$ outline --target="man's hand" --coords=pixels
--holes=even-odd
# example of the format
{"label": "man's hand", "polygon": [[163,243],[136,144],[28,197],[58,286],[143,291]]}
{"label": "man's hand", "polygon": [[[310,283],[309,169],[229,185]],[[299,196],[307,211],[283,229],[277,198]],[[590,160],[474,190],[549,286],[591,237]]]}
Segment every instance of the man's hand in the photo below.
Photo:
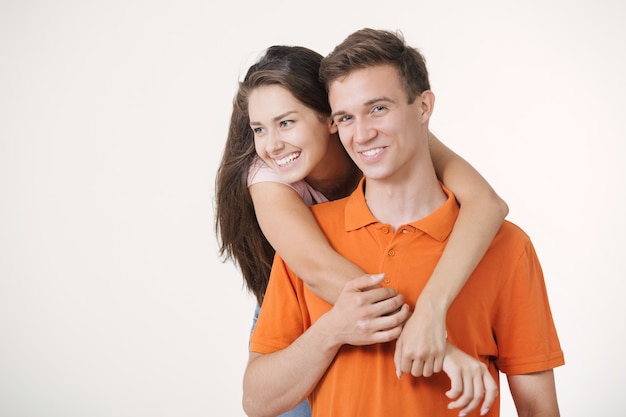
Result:
{"label": "man's hand", "polygon": [[446,327],[445,323],[446,311],[435,306],[420,298],[412,315],[406,323],[396,344],[394,360],[398,377],[405,373],[410,373],[416,377],[424,376],[428,377],[442,370],[446,346]]}
{"label": "man's hand", "polygon": [[493,404],[498,394],[497,384],[487,369],[486,365],[462,351],[450,343],[447,343],[446,353],[443,365],[444,372],[448,375],[451,381],[451,388],[445,395],[453,401],[448,406],[449,409],[463,408],[459,411],[459,416],[464,416],[475,409],[483,398],[484,399],[481,409],[481,415],[486,414]]}
{"label": "man's hand", "polygon": [[334,344],[367,345],[395,340],[401,333],[403,324],[411,314],[408,305],[404,303],[404,298],[393,289],[379,286],[385,274],[364,275],[349,282],[345,285],[334,306],[324,317],[330,327],[329,337],[332,337]]}

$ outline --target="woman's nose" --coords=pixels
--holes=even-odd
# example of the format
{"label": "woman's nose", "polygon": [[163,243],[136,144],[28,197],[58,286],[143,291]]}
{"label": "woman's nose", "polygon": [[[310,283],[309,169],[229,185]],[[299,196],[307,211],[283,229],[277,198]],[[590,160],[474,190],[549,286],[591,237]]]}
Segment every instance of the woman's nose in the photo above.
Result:
{"label": "woman's nose", "polygon": [[266,143],[266,151],[271,154],[272,153],[276,153],[280,151],[284,148],[284,144],[281,138],[279,133],[275,131],[271,131],[268,135],[268,139]]}

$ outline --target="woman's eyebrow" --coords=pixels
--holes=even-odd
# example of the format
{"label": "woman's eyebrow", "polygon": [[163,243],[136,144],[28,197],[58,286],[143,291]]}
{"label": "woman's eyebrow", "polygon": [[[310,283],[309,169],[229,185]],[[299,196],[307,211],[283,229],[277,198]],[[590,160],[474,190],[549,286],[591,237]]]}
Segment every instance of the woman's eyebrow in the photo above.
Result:
{"label": "woman's eyebrow", "polygon": [[[272,120],[276,122],[277,121],[284,118],[289,115],[298,112],[295,110],[289,110],[279,115],[275,116]],[[263,123],[256,121],[252,121],[251,119],[250,124],[251,125],[260,125]]]}

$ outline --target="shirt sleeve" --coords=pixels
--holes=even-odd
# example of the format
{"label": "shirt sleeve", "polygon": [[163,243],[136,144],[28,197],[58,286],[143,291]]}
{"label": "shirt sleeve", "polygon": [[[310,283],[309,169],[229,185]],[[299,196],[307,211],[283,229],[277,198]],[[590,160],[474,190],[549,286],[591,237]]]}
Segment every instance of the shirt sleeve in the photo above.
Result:
{"label": "shirt sleeve", "polygon": [[249,169],[247,183],[248,187],[252,185],[257,183],[270,181],[271,182],[275,182],[287,185],[291,187],[291,185],[285,181],[271,168],[262,160],[257,156],[254,160]]}
{"label": "shirt sleeve", "polygon": [[247,183],[249,187],[254,184],[264,182],[273,182],[283,184],[291,188],[298,193],[305,203],[309,207],[317,203],[328,201],[324,195],[310,186],[307,182],[303,180],[293,183],[289,183],[283,180],[278,173],[271,168],[262,160],[257,156],[251,165],[249,170]]}
{"label": "shirt sleeve", "polygon": [[506,374],[524,374],[548,370],[564,364],[564,358],[553,320],[542,270],[538,258],[529,239],[510,276],[502,278],[507,280],[499,297],[501,308],[497,310],[495,318],[495,333],[498,345],[498,356],[496,363],[499,369]]}
{"label": "shirt sleeve", "polygon": [[310,321],[305,304],[301,306],[303,284],[287,266],[280,256],[276,255],[265,296],[260,310],[258,319],[250,340],[250,351],[266,354],[275,352],[288,346],[302,334],[310,325]]}

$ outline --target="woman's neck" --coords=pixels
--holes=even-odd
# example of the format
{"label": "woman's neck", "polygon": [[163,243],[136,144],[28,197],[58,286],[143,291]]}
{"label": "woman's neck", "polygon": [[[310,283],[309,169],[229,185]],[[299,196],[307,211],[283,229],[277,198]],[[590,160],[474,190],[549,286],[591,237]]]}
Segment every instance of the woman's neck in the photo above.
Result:
{"label": "woman's neck", "polygon": [[333,200],[347,196],[355,189],[362,175],[360,171],[353,162],[346,152],[337,136],[329,141],[328,149],[323,160],[309,176],[305,180],[314,188],[326,196],[329,200]]}

